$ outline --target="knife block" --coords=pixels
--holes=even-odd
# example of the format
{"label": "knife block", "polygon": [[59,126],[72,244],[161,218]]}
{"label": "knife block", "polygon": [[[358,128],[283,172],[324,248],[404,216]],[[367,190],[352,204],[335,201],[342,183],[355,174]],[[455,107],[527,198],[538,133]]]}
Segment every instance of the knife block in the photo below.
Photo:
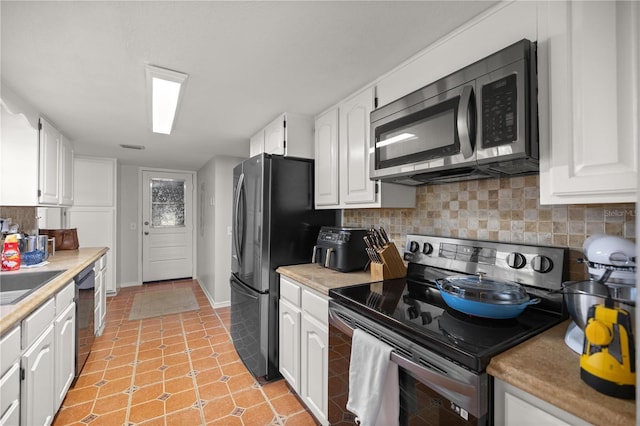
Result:
{"label": "knife block", "polygon": [[400,255],[394,243],[390,241],[382,250],[376,250],[382,260],[382,263],[378,263],[372,262],[370,266],[371,272],[371,277],[372,281],[379,281],[388,279],[401,278],[406,277],[407,270],[405,264]]}

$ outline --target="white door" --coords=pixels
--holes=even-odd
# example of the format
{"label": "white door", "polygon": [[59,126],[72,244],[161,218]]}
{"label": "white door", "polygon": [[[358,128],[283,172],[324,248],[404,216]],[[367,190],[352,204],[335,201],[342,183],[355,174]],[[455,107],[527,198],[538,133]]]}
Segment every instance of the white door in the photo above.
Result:
{"label": "white door", "polygon": [[193,175],[189,173],[166,172],[156,171],[143,171],[142,211],[143,251],[142,255],[143,271],[143,282],[193,277]]}

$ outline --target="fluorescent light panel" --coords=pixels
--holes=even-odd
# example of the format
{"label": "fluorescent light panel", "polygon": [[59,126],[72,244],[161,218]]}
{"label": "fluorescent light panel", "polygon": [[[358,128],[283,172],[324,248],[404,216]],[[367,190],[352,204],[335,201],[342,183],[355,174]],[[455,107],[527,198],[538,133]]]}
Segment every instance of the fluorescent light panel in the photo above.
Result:
{"label": "fluorescent light panel", "polygon": [[149,113],[153,133],[170,134],[173,129],[176,115],[181,101],[183,84],[188,76],[182,73],[150,65],[146,65],[146,71],[148,95]]}

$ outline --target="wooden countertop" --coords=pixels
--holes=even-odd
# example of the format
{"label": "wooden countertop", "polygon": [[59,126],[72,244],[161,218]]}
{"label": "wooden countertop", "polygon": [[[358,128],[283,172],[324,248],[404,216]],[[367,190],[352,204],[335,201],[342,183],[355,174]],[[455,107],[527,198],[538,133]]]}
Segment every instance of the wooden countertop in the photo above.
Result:
{"label": "wooden countertop", "polygon": [[369,271],[359,271],[344,273],[332,270],[321,266],[317,264],[301,264],[299,265],[281,266],[275,271],[328,296],[329,290],[336,288],[345,287],[351,285],[373,282]]}
{"label": "wooden countertop", "polygon": [[486,370],[489,374],[593,424],[622,425],[635,425],[636,402],[610,397],[595,390],[582,381],[580,377],[579,355],[570,349],[564,342],[564,336],[570,321],[566,321],[541,334],[493,358]]}
{"label": "wooden countertop", "polygon": [[13,305],[0,305],[0,336],[23,319],[72,280],[80,272],[86,267],[97,260],[109,250],[107,247],[88,247],[75,250],[58,251],[47,259],[48,264],[37,268],[22,268],[17,271],[10,271],[0,272],[0,282],[4,276],[11,274],[27,274],[33,272],[64,270],[64,272],[57,276],[48,283]]}

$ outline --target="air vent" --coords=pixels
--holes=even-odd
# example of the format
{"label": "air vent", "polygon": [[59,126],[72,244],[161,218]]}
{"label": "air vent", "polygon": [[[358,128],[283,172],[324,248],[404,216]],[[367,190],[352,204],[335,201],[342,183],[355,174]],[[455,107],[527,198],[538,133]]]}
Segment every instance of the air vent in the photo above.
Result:
{"label": "air vent", "polygon": [[120,147],[127,149],[140,150],[144,150],[146,146],[138,145],[120,144]]}

